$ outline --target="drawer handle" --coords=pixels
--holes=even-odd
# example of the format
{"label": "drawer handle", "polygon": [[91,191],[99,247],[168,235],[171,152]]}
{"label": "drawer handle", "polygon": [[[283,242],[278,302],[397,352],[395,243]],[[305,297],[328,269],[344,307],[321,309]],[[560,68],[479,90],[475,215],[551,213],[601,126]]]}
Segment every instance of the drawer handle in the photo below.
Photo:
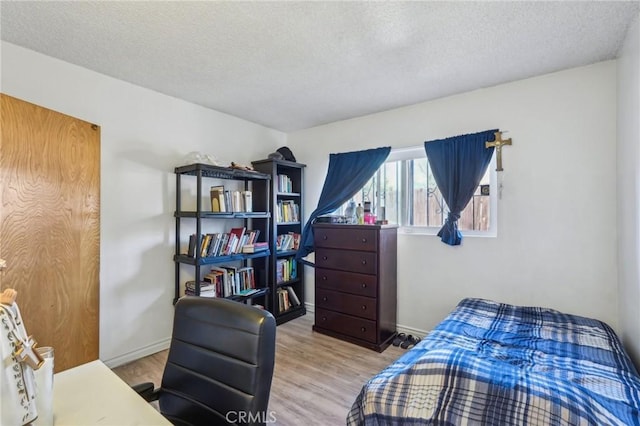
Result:
{"label": "drawer handle", "polygon": [[323,316],[322,319],[322,321],[326,321],[327,320],[326,316]]}
{"label": "drawer handle", "polygon": [[366,327],[361,327],[361,332],[366,332]]}
{"label": "drawer handle", "polygon": [[322,279],[324,281],[326,281],[328,279],[327,276],[323,276]]}
{"label": "drawer handle", "polygon": [[367,308],[366,305],[362,305],[362,309],[364,312]]}
{"label": "drawer handle", "polygon": [[366,283],[362,283],[361,286],[362,289],[368,288],[367,287]]}
{"label": "drawer handle", "polygon": [[329,258],[327,256],[323,256],[322,258],[323,260],[327,260]]}
{"label": "drawer handle", "polygon": [[366,238],[362,238],[362,243],[366,243],[367,241],[367,239]]}
{"label": "drawer handle", "polygon": [[367,263],[367,261],[365,260],[363,260],[361,261],[362,265],[366,265]]}
{"label": "drawer handle", "polygon": [[326,302],[328,299],[325,295],[322,299],[322,300]]}
{"label": "drawer handle", "polygon": [[327,240],[329,238],[325,235],[321,238],[323,238],[323,240]]}

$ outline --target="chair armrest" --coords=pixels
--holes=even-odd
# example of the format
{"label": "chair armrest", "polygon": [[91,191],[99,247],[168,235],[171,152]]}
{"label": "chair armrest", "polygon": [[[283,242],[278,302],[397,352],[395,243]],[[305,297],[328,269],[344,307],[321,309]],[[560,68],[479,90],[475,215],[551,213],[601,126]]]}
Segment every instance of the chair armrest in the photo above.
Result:
{"label": "chair armrest", "polygon": [[151,382],[145,382],[131,386],[133,390],[141,396],[148,402],[154,401],[158,399],[159,393],[157,389],[154,389],[154,384]]}

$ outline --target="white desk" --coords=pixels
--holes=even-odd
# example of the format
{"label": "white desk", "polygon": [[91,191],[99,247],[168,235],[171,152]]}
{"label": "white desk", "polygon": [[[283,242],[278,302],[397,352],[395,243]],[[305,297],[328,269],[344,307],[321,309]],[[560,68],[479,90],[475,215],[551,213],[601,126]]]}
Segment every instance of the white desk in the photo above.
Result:
{"label": "white desk", "polygon": [[98,360],[55,374],[54,379],[54,398],[53,402],[54,420],[55,425],[83,426],[96,425],[122,426],[135,425],[171,425],[164,417],[106,366]]}

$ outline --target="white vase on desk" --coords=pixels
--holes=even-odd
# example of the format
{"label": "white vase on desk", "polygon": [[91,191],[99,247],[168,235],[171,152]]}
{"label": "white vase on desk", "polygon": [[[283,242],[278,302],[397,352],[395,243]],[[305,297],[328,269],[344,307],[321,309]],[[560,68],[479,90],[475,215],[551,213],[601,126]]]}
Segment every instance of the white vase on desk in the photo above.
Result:
{"label": "white vase on desk", "polygon": [[2,303],[0,309],[0,425],[25,425],[31,423],[37,415],[35,400],[36,389],[33,368],[17,358],[16,349],[19,342],[25,345],[31,341],[27,335],[17,303],[6,304]]}
{"label": "white vase on desk", "polygon": [[54,367],[54,349],[51,347],[41,347],[36,349],[43,358],[44,362],[42,366],[34,372],[36,385],[36,407],[38,415],[37,419],[32,424],[36,426],[49,426],[53,425],[53,389]]}

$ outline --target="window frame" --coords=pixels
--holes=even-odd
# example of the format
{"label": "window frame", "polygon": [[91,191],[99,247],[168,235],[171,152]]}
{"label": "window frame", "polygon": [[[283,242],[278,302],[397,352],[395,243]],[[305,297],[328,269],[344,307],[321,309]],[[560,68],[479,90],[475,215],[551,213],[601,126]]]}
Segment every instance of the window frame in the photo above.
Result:
{"label": "window frame", "polygon": [[[411,177],[413,172],[407,167],[401,167],[400,176],[402,190],[399,199],[400,214],[399,233],[419,235],[437,235],[442,226],[407,225],[410,223],[410,214],[413,209],[409,202],[412,202],[408,189],[413,186]],[[499,191],[498,174],[496,171],[496,156],[493,155],[489,164],[490,206],[489,229],[485,231],[483,230],[461,230],[464,236],[475,237],[497,237],[498,215],[498,205]],[[384,163],[399,161],[426,158],[426,153],[423,145],[419,146],[392,149]],[[376,205],[381,205],[382,198],[381,183],[382,179],[376,179],[375,201]]]}

